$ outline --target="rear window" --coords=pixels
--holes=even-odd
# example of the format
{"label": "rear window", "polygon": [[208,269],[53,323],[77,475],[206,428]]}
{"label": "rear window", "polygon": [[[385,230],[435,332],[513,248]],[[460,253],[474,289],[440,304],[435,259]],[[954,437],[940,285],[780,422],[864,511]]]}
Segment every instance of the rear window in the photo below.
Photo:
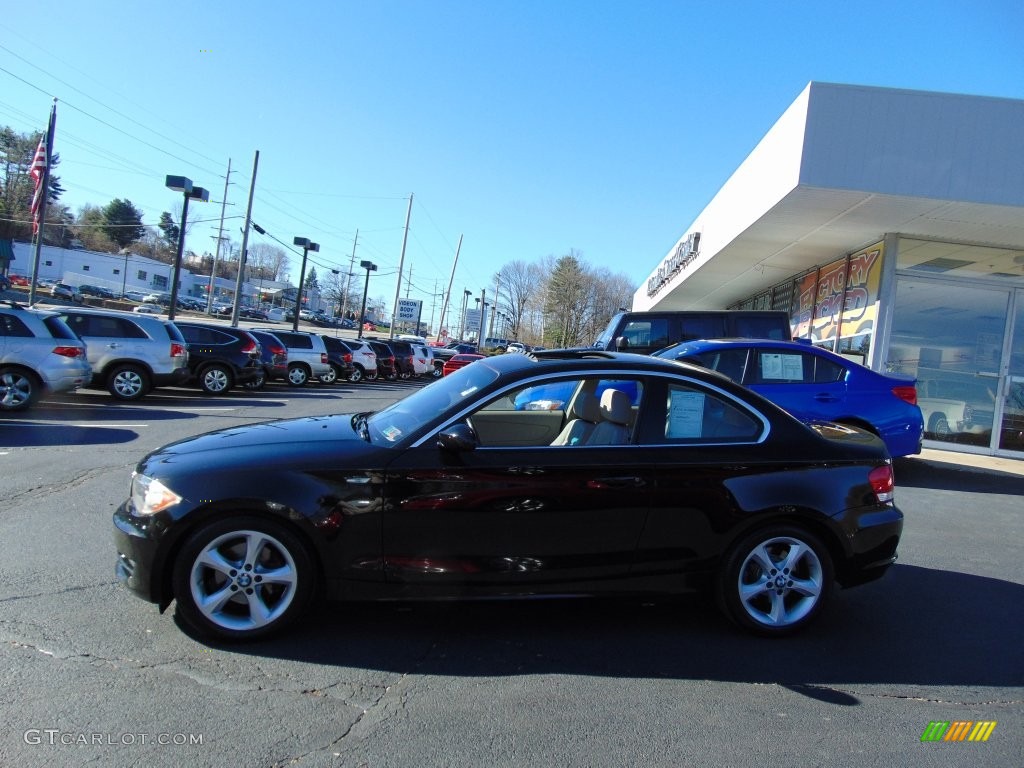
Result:
{"label": "rear window", "polygon": [[48,316],[43,319],[43,322],[54,338],[67,339],[75,339],[77,338],[71,330],[63,320],[56,316]]}

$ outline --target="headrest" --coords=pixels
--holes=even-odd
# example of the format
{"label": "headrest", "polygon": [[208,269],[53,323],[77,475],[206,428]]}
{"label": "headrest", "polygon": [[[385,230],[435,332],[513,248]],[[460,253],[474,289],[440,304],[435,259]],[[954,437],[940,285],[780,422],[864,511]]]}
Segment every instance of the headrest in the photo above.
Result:
{"label": "headrest", "polygon": [[628,425],[632,415],[631,399],[622,390],[608,389],[602,394],[600,402],[600,409],[604,419],[617,424]]}
{"label": "headrest", "polygon": [[601,421],[602,417],[600,403],[594,395],[587,393],[581,393],[574,402],[572,409],[572,417],[594,423]]}

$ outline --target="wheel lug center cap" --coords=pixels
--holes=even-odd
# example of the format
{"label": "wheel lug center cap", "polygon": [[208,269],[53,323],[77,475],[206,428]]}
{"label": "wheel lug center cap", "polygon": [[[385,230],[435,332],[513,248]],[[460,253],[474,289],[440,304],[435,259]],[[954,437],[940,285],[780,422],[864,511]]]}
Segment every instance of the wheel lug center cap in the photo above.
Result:
{"label": "wheel lug center cap", "polygon": [[236,583],[239,587],[244,588],[249,587],[252,583],[252,576],[247,573],[241,573],[236,579]]}
{"label": "wheel lug center cap", "polygon": [[775,578],[775,586],[778,588],[784,588],[786,585],[786,579],[781,575]]}

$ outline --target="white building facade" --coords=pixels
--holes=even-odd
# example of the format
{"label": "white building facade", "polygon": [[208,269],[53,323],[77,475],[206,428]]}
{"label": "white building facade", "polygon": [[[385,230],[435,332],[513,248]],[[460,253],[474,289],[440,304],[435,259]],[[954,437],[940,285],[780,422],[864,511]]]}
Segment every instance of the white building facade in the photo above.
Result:
{"label": "white building facade", "polygon": [[811,82],[787,110],[657,266],[634,296],[633,310],[724,308],[782,309],[789,312],[794,336],[857,358],[876,370],[908,372],[918,377],[919,402],[926,419],[926,446],[1024,458],[1024,101],[1007,99]]}

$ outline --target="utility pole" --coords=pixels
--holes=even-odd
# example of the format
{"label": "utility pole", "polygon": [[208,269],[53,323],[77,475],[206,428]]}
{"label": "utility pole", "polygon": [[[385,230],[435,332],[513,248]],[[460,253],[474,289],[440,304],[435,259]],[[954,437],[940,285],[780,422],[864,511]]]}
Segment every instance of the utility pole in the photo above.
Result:
{"label": "utility pole", "polygon": [[256,178],[259,158],[259,150],[255,150],[255,155],[248,202],[243,232],[243,237],[239,262],[231,324],[232,327],[237,327],[239,318],[239,312],[241,304],[241,293],[244,280],[244,276],[247,253],[247,245]]}
{"label": "utility pole", "polygon": [[341,315],[343,319],[346,317],[347,303],[354,264],[357,243],[358,241],[359,231],[357,228],[355,235],[352,252],[350,259],[350,266],[346,278]]}
{"label": "utility pole", "polygon": [[389,338],[394,339],[395,328],[398,312],[398,305],[401,287],[401,281],[403,272],[411,212],[413,201],[413,193],[410,193],[409,201],[402,245],[394,303],[390,326],[390,331]]}
{"label": "utility pole", "polygon": [[223,236],[223,232],[226,202],[228,193],[228,187],[230,183],[231,169],[231,158],[229,158],[221,211],[220,221],[214,257],[211,270],[210,282],[208,289],[207,314],[212,314],[212,309],[214,298],[216,279],[217,264]]}
{"label": "utility pole", "polygon": [[[443,302],[439,325],[439,329],[445,326],[445,317],[450,302],[452,285],[457,264],[461,248],[463,237],[461,232],[455,255],[451,272],[447,291]],[[437,335],[437,340],[440,341],[441,337],[440,332]]]}

